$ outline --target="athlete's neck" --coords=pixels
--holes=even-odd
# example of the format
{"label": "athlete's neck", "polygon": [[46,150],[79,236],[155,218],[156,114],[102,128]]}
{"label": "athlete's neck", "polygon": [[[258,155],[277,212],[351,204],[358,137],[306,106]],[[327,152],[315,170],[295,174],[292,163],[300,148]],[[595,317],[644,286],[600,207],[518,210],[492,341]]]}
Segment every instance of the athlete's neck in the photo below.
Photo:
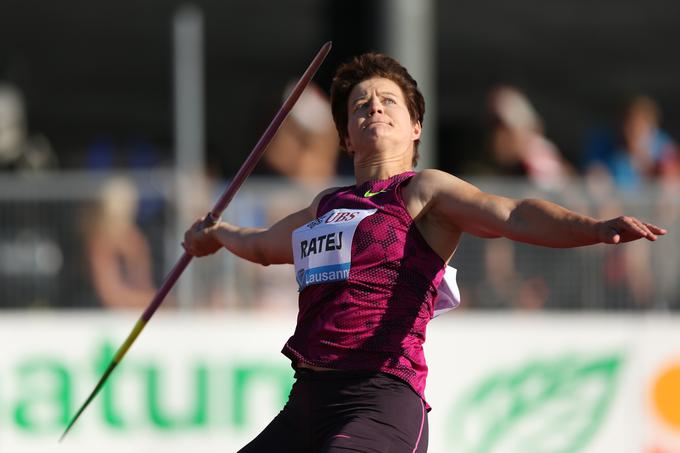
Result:
{"label": "athlete's neck", "polygon": [[368,181],[379,180],[384,180],[413,169],[412,163],[413,157],[413,145],[412,142],[407,145],[397,146],[389,146],[385,144],[376,144],[372,146],[358,147],[354,150],[353,159],[356,184],[359,185]]}
{"label": "athlete's neck", "polygon": [[393,165],[367,165],[363,166],[355,162],[355,180],[357,185],[360,185],[368,181],[385,180],[402,173],[413,170],[412,166],[401,163]]}

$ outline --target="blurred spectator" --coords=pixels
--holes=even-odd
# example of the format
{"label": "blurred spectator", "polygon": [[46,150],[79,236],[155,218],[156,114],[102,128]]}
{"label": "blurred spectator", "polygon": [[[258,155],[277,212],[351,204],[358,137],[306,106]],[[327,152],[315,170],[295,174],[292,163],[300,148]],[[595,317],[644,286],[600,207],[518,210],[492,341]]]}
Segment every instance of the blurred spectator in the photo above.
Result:
{"label": "blurred spectator", "polygon": [[[272,140],[263,157],[257,173],[266,175],[284,177],[295,182],[305,194],[299,198],[291,200],[290,193],[271,193],[259,200],[252,200],[255,204],[239,211],[244,225],[259,226],[266,225],[279,220],[293,209],[302,209],[301,201],[309,198],[311,193],[318,193],[321,187],[327,187],[336,178],[340,155],[339,140],[331,112],[330,101],[321,88],[312,82],[304,91]],[[235,265],[238,270],[248,276],[255,283],[254,292],[243,297],[250,308],[273,310],[290,307],[290,295],[295,293],[295,287],[291,284],[292,266],[278,266],[266,269],[244,261],[236,261]],[[294,86],[291,82],[284,90],[283,98],[287,98]]]}
{"label": "blurred spectator", "polygon": [[0,83],[0,170],[28,171],[33,170],[42,170],[56,167],[56,158],[47,139],[41,135],[29,136],[28,132],[24,99],[21,92],[15,87],[4,83]]}
{"label": "blurred spectator", "polygon": [[152,280],[151,253],[147,240],[135,222],[138,206],[138,193],[133,183],[121,176],[109,180],[103,185],[98,203],[85,215],[83,225],[85,235],[86,251],[94,288],[103,306],[111,308],[137,308],[147,306],[155,294],[155,290]]}
{"label": "blurred spectator", "polygon": [[[497,172],[503,175],[527,177],[533,188],[542,191],[554,191],[562,189],[573,174],[572,167],[562,156],[556,146],[543,135],[543,127],[541,119],[525,95],[518,89],[512,86],[502,85],[490,90],[487,101],[487,111],[491,124],[489,145],[492,159]],[[484,279],[480,281],[475,291],[480,307],[496,308],[509,307],[525,309],[538,309],[546,306],[550,295],[548,290],[547,277],[544,273],[545,269],[528,267],[519,269],[517,265],[517,245],[509,241],[486,241],[484,252]],[[539,260],[545,251],[533,250],[533,260]]]}
{"label": "blurred spectator", "polygon": [[[115,140],[111,135],[103,134],[92,139],[86,148],[84,158],[85,169],[99,172],[132,171],[146,172],[161,167],[162,163],[158,150],[154,144],[145,137],[135,135],[127,137],[123,140]],[[157,192],[152,194],[148,193],[140,202],[138,209],[137,218],[142,226],[149,226],[162,212],[164,202],[161,194]]]}
{"label": "blurred spectator", "polygon": [[[309,185],[325,185],[336,176],[339,153],[339,143],[336,130],[332,118],[329,99],[319,87],[312,83],[304,91],[273,139],[263,157],[263,161],[270,171],[275,174],[292,178],[297,182]],[[293,90],[293,84],[287,86],[284,92],[285,98]]]}
{"label": "blurred spectator", "polygon": [[680,175],[680,164],[678,147],[667,133],[660,129],[661,114],[658,105],[648,96],[637,96],[630,101],[623,110],[617,130],[602,130],[591,133],[586,142],[586,169],[589,178],[610,178],[617,188],[633,190],[639,187],[642,183],[659,178],[665,181],[676,181]]}
{"label": "blurred spectator", "polygon": [[556,146],[543,135],[543,127],[541,119],[525,95],[513,86],[500,86],[491,90],[488,96],[488,112],[491,122],[490,148],[494,162],[502,173],[512,175],[524,175],[536,186],[544,190],[558,189],[564,185],[573,172],[572,168],[562,156]]}
{"label": "blurred spectator", "polygon": [[[677,146],[668,134],[660,129],[661,111],[653,99],[645,96],[636,96],[629,101],[622,110],[616,127],[596,130],[587,137],[585,154],[586,178],[591,194],[599,203],[600,216],[619,209],[621,190],[628,194],[634,191],[639,194],[645,183],[660,182],[662,190],[659,199],[654,200],[647,198],[649,202],[656,203],[664,206],[666,225],[672,224],[676,216],[675,202],[669,202],[668,197],[676,198],[680,172],[680,157]],[[658,268],[661,272],[652,272],[654,258],[648,244],[634,244],[618,250],[607,248],[602,249],[602,267],[605,291],[605,306],[613,308],[636,309],[652,308],[660,302],[670,306],[670,294],[675,291],[677,278],[661,271],[665,266]],[[676,269],[675,260],[670,260],[669,269]]]}

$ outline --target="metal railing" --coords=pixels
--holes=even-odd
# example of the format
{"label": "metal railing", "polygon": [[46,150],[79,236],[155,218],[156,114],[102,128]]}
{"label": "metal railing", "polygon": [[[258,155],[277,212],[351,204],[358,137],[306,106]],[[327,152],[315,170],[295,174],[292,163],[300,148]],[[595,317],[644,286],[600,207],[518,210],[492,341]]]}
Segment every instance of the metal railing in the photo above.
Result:
{"label": "metal railing", "polygon": [[[111,303],[112,296],[104,294],[111,281],[136,286],[141,272],[125,253],[113,251],[116,240],[101,236],[93,241],[93,230],[115,228],[118,221],[101,221],[103,196],[123,202],[131,192],[106,191],[111,182],[125,180],[139,197],[132,223],[147,243],[151,285],[158,284],[181,253],[179,232],[187,227],[179,220],[204,215],[225,183],[221,181],[195,181],[191,207],[175,205],[176,174],[167,170],[119,175],[104,173],[56,173],[32,176],[0,175],[0,308],[92,308],[130,305]],[[470,309],[680,310],[680,236],[676,232],[680,210],[680,191],[658,185],[648,185],[633,193],[606,191],[577,180],[557,190],[542,191],[519,179],[472,179],[481,189],[508,196],[548,198],[565,206],[598,217],[610,217],[623,213],[638,216],[668,228],[671,233],[656,243],[638,242],[615,247],[603,245],[573,249],[550,249],[515,243],[504,239],[484,240],[465,235],[451,264],[459,269],[458,278],[464,306]],[[165,306],[210,309],[272,310],[296,307],[297,289],[292,266],[259,266],[222,253],[194,261],[179,282],[191,291],[172,292]],[[265,226],[308,204],[320,188],[303,187],[279,178],[250,178],[224,214],[225,220],[244,226]],[[108,262],[110,274],[95,275],[103,266],[94,263]],[[105,251],[92,251],[95,243],[106,244]],[[342,186],[352,181],[338,181]]]}

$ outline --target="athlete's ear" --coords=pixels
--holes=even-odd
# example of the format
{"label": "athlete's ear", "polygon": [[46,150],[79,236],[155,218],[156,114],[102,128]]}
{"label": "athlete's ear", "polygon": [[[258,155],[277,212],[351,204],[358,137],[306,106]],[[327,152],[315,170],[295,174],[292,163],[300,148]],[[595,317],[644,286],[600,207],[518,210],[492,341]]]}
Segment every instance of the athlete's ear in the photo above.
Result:
{"label": "athlete's ear", "polygon": [[422,128],[420,121],[417,121],[412,124],[412,140],[416,140],[420,139],[421,136]]}

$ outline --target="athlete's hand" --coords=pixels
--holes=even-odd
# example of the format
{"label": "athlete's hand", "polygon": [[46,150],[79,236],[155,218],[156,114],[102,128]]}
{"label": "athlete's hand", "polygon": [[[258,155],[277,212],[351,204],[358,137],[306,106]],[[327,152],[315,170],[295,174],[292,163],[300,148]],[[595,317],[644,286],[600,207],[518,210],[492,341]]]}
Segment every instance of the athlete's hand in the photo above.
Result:
{"label": "athlete's hand", "polygon": [[655,241],[658,236],[667,234],[667,230],[649,223],[643,222],[634,217],[626,216],[621,216],[616,218],[600,222],[598,226],[599,230],[599,235],[601,242],[612,244],[624,243],[644,238],[650,241]]}
{"label": "athlete's hand", "polygon": [[206,221],[206,217],[196,220],[190,228],[185,233],[182,245],[186,252],[190,255],[198,257],[209,255],[215,253],[222,248],[222,244],[218,241],[216,232],[221,226],[221,221],[213,222]]}

